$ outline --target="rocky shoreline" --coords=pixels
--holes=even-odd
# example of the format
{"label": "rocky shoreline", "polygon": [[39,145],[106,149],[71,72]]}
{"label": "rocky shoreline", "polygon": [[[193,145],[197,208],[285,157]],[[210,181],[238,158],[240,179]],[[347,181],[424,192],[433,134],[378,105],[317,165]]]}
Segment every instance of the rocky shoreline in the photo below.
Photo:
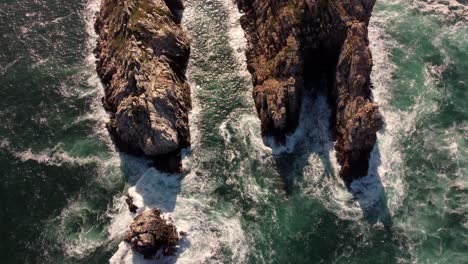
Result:
{"label": "rocky shoreline", "polygon": [[95,54],[97,58],[96,69],[105,87],[104,107],[112,115],[107,126],[118,148],[122,151],[137,155],[143,155],[154,160],[155,166],[164,171],[177,172],[181,169],[180,150],[190,146],[190,134],[188,120],[188,114],[191,107],[190,87],[186,80],[185,73],[190,53],[190,43],[180,24],[183,5],[180,0],[135,0],[131,1],[103,0],[95,25],[95,29],[99,36]]}
{"label": "rocky shoreline", "polygon": [[289,1],[273,0],[237,0],[239,10],[244,13],[240,21],[248,42],[246,54],[248,69],[252,76],[254,88],[253,95],[261,126],[263,136],[271,136],[280,142],[284,142],[286,135],[291,133],[297,128],[302,95],[306,89],[314,89],[319,85],[326,85],[333,112],[333,117],[331,130],[335,135],[338,160],[342,168],[339,174],[348,186],[352,180],[367,175],[369,157],[376,141],[376,133],[384,124],[378,109],[378,105],[372,101],[370,75],[372,67],[372,60],[367,33],[367,28],[375,0],[293,0]]}

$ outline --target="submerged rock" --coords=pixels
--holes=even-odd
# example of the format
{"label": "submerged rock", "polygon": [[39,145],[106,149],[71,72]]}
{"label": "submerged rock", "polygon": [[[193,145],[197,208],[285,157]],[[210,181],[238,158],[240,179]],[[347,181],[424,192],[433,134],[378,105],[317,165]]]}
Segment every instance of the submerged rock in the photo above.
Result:
{"label": "submerged rock", "polygon": [[105,91],[103,102],[105,109],[112,113],[108,128],[120,150],[134,154],[147,156],[156,160],[164,159],[166,161],[161,168],[167,171],[178,171],[180,167],[180,149],[190,146],[190,137],[188,121],[188,113],[191,107],[190,89],[185,74],[190,52],[189,41],[180,25],[180,10],[183,6],[181,0],[123,0],[103,0],[95,25],[95,29],[99,36],[95,52],[97,59],[97,72],[104,85]]}
{"label": "submerged rock", "polygon": [[353,179],[367,175],[369,157],[376,140],[376,133],[381,127],[383,123],[377,104],[372,102],[370,76],[372,65],[372,58],[368,43],[367,28],[375,0],[237,0],[238,7],[244,14],[240,20],[248,42],[246,54],[248,69],[252,76],[254,88],[253,95],[261,124],[263,136],[273,136],[278,142],[284,142],[286,135],[297,129],[302,95],[305,89],[317,89],[318,85],[326,86],[334,115],[331,131],[335,132],[337,156],[342,168],[339,174],[348,185]]}
{"label": "submerged rock", "polygon": [[133,197],[129,195],[128,194],[125,200],[126,203],[130,212],[132,213],[136,213],[139,208],[134,204]]}
{"label": "submerged rock", "polygon": [[159,251],[164,255],[173,255],[177,250],[177,245],[180,239],[175,226],[169,223],[161,217],[161,212],[157,209],[151,209],[136,217],[130,227],[130,231],[126,234],[125,241],[131,244],[133,249],[142,254],[146,258],[151,258],[156,255]]}

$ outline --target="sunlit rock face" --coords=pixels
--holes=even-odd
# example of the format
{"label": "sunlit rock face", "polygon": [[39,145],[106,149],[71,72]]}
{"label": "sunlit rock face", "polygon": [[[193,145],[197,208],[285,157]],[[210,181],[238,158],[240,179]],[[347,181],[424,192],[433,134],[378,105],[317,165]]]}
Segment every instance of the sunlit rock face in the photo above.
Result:
{"label": "sunlit rock face", "polygon": [[188,121],[188,113],[191,107],[190,88],[185,77],[185,73],[190,53],[190,43],[180,25],[182,2],[174,0],[131,0],[125,1],[103,0],[95,25],[95,29],[99,36],[95,52],[97,59],[97,71],[105,87],[104,106],[112,114],[108,128],[120,150],[134,154],[147,156],[158,162],[161,169],[169,171],[176,171],[180,169],[179,155],[180,149],[190,146],[190,137]]}

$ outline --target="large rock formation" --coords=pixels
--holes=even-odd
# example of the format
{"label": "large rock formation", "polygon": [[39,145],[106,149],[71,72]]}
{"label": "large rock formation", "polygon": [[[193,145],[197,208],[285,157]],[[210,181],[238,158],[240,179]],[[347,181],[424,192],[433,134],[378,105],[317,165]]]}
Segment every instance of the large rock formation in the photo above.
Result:
{"label": "large rock formation", "polygon": [[125,241],[131,244],[133,249],[142,254],[146,258],[151,258],[159,252],[160,252],[164,255],[170,255],[175,253],[177,249],[176,247],[180,239],[175,226],[169,223],[161,217],[160,211],[157,209],[151,209],[136,217],[130,227],[130,231],[126,233]]}
{"label": "large rock formation", "polygon": [[354,178],[366,175],[370,153],[376,141],[376,133],[382,125],[382,119],[379,113],[377,104],[372,102],[370,76],[372,65],[372,58],[368,45],[367,28],[375,0],[237,0],[239,9],[246,14],[240,19],[249,45],[246,52],[248,68],[252,76],[254,87],[253,95],[262,126],[263,136],[274,136],[279,142],[284,141],[286,135],[297,129],[301,100],[304,89],[314,89],[318,84],[326,85],[334,114],[332,129],[336,137],[336,146],[338,160],[342,167],[340,175],[348,185]]}
{"label": "large rock formation", "polygon": [[153,158],[159,168],[169,171],[177,171],[180,167],[180,149],[190,146],[190,138],[188,120],[188,113],[191,106],[190,89],[185,77],[185,72],[190,52],[189,42],[180,25],[180,11],[183,7],[181,0],[103,0],[95,25],[95,29],[99,36],[95,52],[97,59],[97,72],[105,87],[104,106],[112,114],[108,128],[120,150],[139,155],[143,155]]}

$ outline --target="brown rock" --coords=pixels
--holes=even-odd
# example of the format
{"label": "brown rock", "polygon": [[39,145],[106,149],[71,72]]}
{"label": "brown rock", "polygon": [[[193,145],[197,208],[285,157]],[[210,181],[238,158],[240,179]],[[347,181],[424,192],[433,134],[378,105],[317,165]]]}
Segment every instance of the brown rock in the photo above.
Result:
{"label": "brown rock", "polygon": [[128,195],[127,196],[125,200],[126,204],[127,203],[129,211],[132,213],[136,213],[138,209],[138,208],[133,202],[133,197],[132,197]]}
{"label": "brown rock", "polygon": [[[177,159],[180,149],[190,146],[189,138],[188,113],[191,106],[190,89],[185,76],[185,72],[190,52],[189,42],[180,25],[180,21],[173,12],[177,7],[181,7],[179,1],[148,0],[130,1],[104,0],[101,5],[101,9],[95,24],[96,31],[99,35],[97,47],[95,51],[97,59],[97,72],[105,87],[104,106],[111,114],[111,118],[108,128],[120,150],[134,154],[147,156],[156,160],[169,157]],[[172,162],[167,171],[177,171],[180,166],[180,162]],[[166,6],[166,2],[171,3],[170,7]]]}
{"label": "brown rock", "polygon": [[176,247],[180,239],[175,226],[169,223],[161,217],[159,209],[151,209],[136,217],[130,227],[130,230],[125,237],[125,241],[131,244],[133,249],[142,254],[146,258],[151,258],[159,252],[157,251],[161,251],[163,255],[171,255],[178,251]]}
{"label": "brown rock", "polygon": [[372,67],[372,57],[368,46],[367,27],[375,0],[237,0],[239,9],[246,14],[240,19],[248,42],[248,47],[246,52],[248,69],[252,76],[254,88],[253,95],[264,136],[274,136],[279,142],[283,142],[287,134],[292,132],[297,128],[302,94],[305,89],[314,89],[318,83],[326,83],[334,115],[332,130],[336,132],[336,147],[338,160],[342,167],[340,175],[348,185],[353,179],[367,174],[369,157],[376,140],[376,134],[383,122],[376,104],[372,102],[371,94],[370,75]]}

